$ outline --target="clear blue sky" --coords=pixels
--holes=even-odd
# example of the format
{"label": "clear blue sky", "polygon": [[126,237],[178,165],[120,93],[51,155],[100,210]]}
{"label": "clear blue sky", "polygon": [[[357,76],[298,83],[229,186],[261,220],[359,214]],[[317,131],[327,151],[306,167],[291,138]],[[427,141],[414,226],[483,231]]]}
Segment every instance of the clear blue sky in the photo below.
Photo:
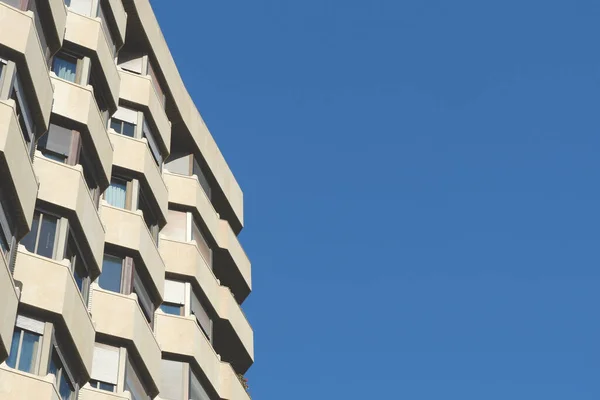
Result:
{"label": "clear blue sky", "polygon": [[333,0],[184,1],[176,8],[171,0],[151,1],[185,82],[245,192],[246,227],[240,238],[253,263],[254,292],[244,305],[256,333],[256,362],[248,374],[254,400],[358,399],[459,400],[593,400],[600,398],[600,134],[600,5],[599,1]]}

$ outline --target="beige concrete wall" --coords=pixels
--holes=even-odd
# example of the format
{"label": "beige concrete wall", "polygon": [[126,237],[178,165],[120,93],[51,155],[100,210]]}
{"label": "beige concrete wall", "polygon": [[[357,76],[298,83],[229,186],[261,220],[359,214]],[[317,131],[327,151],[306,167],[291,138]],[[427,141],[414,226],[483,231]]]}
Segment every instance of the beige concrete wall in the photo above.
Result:
{"label": "beige concrete wall", "polygon": [[0,400],[23,400],[27,399],[44,400],[60,400],[60,397],[55,387],[53,375],[47,375],[43,377],[38,376],[11,369],[4,365],[0,365]]}
{"label": "beige concrete wall", "polygon": [[127,15],[123,6],[122,2],[119,0],[108,0],[108,4],[116,22],[117,34],[119,43],[124,43],[125,39],[127,20]]}
{"label": "beige concrete wall", "polygon": [[125,340],[123,344],[128,347],[134,346],[141,356],[141,361],[149,373],[155,387],[160,384],[160,371],[161,349],[139,305],[135,294],[125,295],[102,290],[93,284],[91,299],[92,318],[95,324],[97,332],[116,338]]}
{"label": "beige concrete wall", "polygon": [[220,366],[221,367],[220,380],[220,391],[219,389],[220,398],[226,400],[250,400],[250,397],[242,385],[230,364],[222,362]]}
{"label": "beige concrete wall", "polygon": [[58,318],[66,325],[85,368],[85,373],[88,377],[91,371],[95,338],[95,330],[89,315],[86,304],[80,293],[70,269],[68,259],[59,262],[30,253],[20,244],[17,259],[14,276],[15,280],[22,282],[23,286],[21,297],[21,303],[52,313],[54,318]]}
{"label": "beige concrete wall", "polygon": [[67,21],[65,35],[65,40],[76,44],[85,48],[97,57],[105,79],[108,83],[109,91],[107,99],[110,108],[115,111],[118,104],[118,100],[120,83],[120,79],[115,62],[108,43],[101,26],[101,20],[98,18],[91,18],[69,11],[67,17]]}
{"label": "beige concrete wall", "polygon": [[0,3],[0,47],[5,46],[22,55],[24,59],[24,63],[20,60],[15,60],[18,69],[25,68],[31,77],[35,95],[28,98],[32,111],[37,110],[33,113],[36,123],[36,132],[41,133],[47,129],[51,111],[53,91],[46,67],[45,59],[35,27],[32,12],[22,12],[1,2]]}
{"label": "beige concrete wall", "polygon": [[67,9],[64,0],[49,0],[50,11],[54,22],[54,33],[58,38],[61,45],[63,41],[65,32],[67,13]]}
{"label": "beige concrete wall", "polygon": [[113,393],[101,390],[99,390],[86,386],[81,388],[79,392],[79,396],[77,400],[131,400],[131,396],[127,393]]}
{"label": "beige concrete wall", "polygon": [[120,94],[120,98],[137,105],[151,117],[158,129],[157,139],[161,144],[161,152],[165,159],[168,155],[170,150],[171,132],[171,123],[168,119],[165,111],[153,85],[150,76],[136,74],[119,69],[121,79]]}
{"label": "beige concrete wall", "polygon": [[219,216],[215,210],[206,194],[200,185],[196,176],[187,176],[164,171],[163,176],[164,180],[168,189],[168,194],[169,202],[196,209],[198,213],[202,218],[207,227],[209,232],[216,242],[218,240],[220,223]]}
{"label": "beige concrete wall", "polygon": [[113,207],[102,201],[101,211],[101,217],[102,221],[106,227],[106,233],[105,242],[130,249],[139,254],[152,279],[152,283],[154,284],[160,295],[161,301],[164,293],[164,281],[165,267],[157,247],[153,240],[143,219],[141,212],[135,212]]}
{"label": "beige concrete wall", "polygon": [[54,102],[52,108],[53,113],[60,115],[87,126],[87,132],[82,132],[83,135],[89,135],[94,145],[94,150],[98,154],[101,164],[98,169],[101,174],[100,178],[104,184],[102,187],[106,187],[110,179],[112,167],[113,148],[93,94],[93,88],[89,86],[84,87],[68,81],[58,78],[51,71],[52,81],[54,88]]}
{"label": "beige concrete wall", "polygon": [[207,377],[211,385],[218,391],[220,383],[219,379],[220,371],[220,361],[218,356],[196,322],[195,317],[184,317],[169,315],[158,312],[155,315],[155,333],[158,341],[163,352],[175,353],[192,359],[195,364],[200,367]]}
{"label": "beige concrete wall", "polygon": [[242,310],[235,300],[229,288],[220,285],[211,268],[207,265],[196,246],[192,243],[186,243],[165,238],[160,238],[160,251],[166,267],[166,272],[187,277],[197,283],[205,294],[213,307],[218,312],[218,317],[229,321],[236,335],[246,350],[250,358],[254,360],[254,333]]}
{"label": "beige concrete wall", "polygon": [[40,199],[60,206],[72,211],[83,228],[84,235],[92,251],[94,265],[87,266],[100,273],[104,250],[104,230],[94,202],[85,182],[81,165],[71,166],[45,158],[40,152],[36,151],[34,168],[40,182],[38,197]]}
{"label": "beige concrete wall", "polygon": [[148,0],[134,0],[143,28],[158,61],[158,66],[165,76],[168,89],[174,98],[175,104],[197,147],[205,158],[218,183],[232,207],[242,226],[244,221],[243,208],[243,194],[240,187],[235,178],[188,92],[185,87]]}
{"label": "beige concrete wall", "polygon": [[218,239],[218,244],[220,248],[227,250],[231,258],[241,273],[247,285],[251,291],[252,285],[251,268],[251,264],[237,237],[228,222],[224,220],[220,220],[220,229]]}
{"label": "beige concrete wall", "polygon": [[0,254],[0,292],[1,296],[0,305],[0,362],[4,361],[9,355],[12,338],[15,322],[18,304],[18,297],[16,289],[5,258]]}
{"label": "beige concrete wall", "polygon": [[23,234],[29,231],[33,216],[38,188],[38,183],[31,163],[28,156],[27,146],[20,128],[15,111],[15,103],[12,99],[5,101],[0,101],[0,156],[4,158],[10,172],[10,176],[16,188],[16,197],[21,208],[22,218],[16,221],[20,230]]}
{"label": "beige concrete wall", "polygon": [[145,179],[152,191],[152,193],[156,198],[162,218],[166,221],[168,210],[168,194],[166,185],[150,151],[146,139],[137,139],[114,133],[113,129],[109,129],[109,136],[114,148],[113,159],[113,165],[118,166],[142,175],[142,179]]}
{"label": "beige concrete wall", "polygon": [[231,324],[235,333],[240,340],[249,356],[252,361],[254,360],[254,334],[253,330],[241,308],[235,300],[229,288],[224,286],[220,286],[220,296],[218,312],[219,317],[222,319],[228,320]]}

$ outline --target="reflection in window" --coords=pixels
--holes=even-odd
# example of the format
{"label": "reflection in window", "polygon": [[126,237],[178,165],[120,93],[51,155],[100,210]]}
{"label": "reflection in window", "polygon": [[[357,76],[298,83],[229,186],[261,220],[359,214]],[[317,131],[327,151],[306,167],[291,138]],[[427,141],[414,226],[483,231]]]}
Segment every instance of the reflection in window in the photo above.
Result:
{"label": "reflection in window", "polygon": [[119,293],[121,292],[121,288],[123,267],[123,258],[105,254],[104,256],[102,273],[100,275],[98,283],[101,288],[111,291]]}
{"label": "reflection in window", "polygon": [[130,137],[134,137],[135,133],[135,124],[117,119],[113,117],[111,118],[110,127],[116,132],[123,135]]}
{"label": "reflection in window", "polygon": [[62,400],[70,400],[74,394],[75,390],[73,385],[66,371],[63,363],[55,347],[52,352],[48,373],[55,375],[55,382]]}
{"label": "reflection in window", "polygon": [[58,77],[72,82],[76,82],[77,63],[77,59],[73,57],[64,54],[55,55],[52,66],[52,70]]}
{"label": "reflection in window", "polygon": [[37,211],[34,215],[30,232],[19,242],[24,245],[28,251],[45,257],[52,258],[54,255],[55,240],[58,226],[58,218],[54,216],[46,214]]}
{"label": "reflection in window", "polygon": [[122,208],[126,208],[127,192],[127,183],[125,180],[118,178],[113,178],[110,184],[105,193],[105,198],[107,202],[111,205],[115,207]]}
{"label": "reflection in window", "polygon": [[40,342],[41,334],[23,329],[25,328],[15,327],[11,344],[10,353],[6,362],[8,366],[25,372],[34,373],[36,372],[36,366],[39,353]]}

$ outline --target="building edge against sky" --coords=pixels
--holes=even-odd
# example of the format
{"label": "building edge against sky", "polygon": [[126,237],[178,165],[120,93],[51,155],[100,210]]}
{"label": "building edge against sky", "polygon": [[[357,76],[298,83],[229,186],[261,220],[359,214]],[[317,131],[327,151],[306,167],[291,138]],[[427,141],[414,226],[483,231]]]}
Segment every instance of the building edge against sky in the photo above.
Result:
{"label": "building edge against sky", "polygon": [[198,399],[248,400],[249,396],[243,376],[254,361],[254,334],[241,306],[252,290],[251,264],[237,237],[244,225],[242,191],[184,85],[148,0],[0,0],[0,261],[0,400],[17,399],[55,400]]}

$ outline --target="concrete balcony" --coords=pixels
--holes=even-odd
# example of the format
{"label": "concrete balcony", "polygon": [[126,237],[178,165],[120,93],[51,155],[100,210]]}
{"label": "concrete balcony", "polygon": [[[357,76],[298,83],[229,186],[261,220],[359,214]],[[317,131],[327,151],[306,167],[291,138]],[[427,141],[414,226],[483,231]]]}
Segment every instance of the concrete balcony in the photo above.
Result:
{"label": "concrete balcony", "polygon": [[206,225],[209,232],[220,248],[216,250],[213,265],[216,274],[225,286],[229,286],[234,294],[238,303],[242,303],[251,291],[251,264],[240,244],[238,239],[227,221],[219,219],[218,215],[196,177],[165,172],[163,176],[168,189],[169,202],[193,209],[202,219]]}
{"label": "concrete balcony", "polygon": [[0,363],[4,361],[8,356],[10,349],[17,310],[19,298],[13,279],[7,265],[5,257],[0,254],[0,293],[2,293],[2,302],[0,302]]}
{"label": "concrete balcony", "polygon": [[105,35],[99,18],[92,18],[69,11],[67,17],[67,21],[65,35],[65,40],[82,47],[84,52],[92,59],[93,64],[99,66],[105,83],[108,89],[107,103],[111,114],[116,111],[118,104],[120,82],[120,78],[112,52]]}
{"label": "concrete balcony", "polygon": [[48,74],[47,65],[36,30],[32,11],[23,12],[4,3],[0,2],[0,57],[6,58],[15,62],[22,78],[24,89],[28,94],[28,101],[36,126],[36,134],[40,135],[47,130],[50,116],[53,98],[53,89]]}
{"label": "concrete balcony", "polygon": [[69,266],[69,262],[65,260],[60,262],[30,253],[23,246],[19,246],[14,275],[14,279],[22,283],[22,290],[20,303],[36,310],[36,314],[40,315],[57,325],[58,333],[63,337],[69,337],[74,345],[80,362],[76,369],[88,378],[91,371],[95,338],[95,330],[85,302],[78,288]]}
{"label": "concrete balcony", "polygon": [[120,99],[133,104],[143,111],[145,115],[150,117],[156,126],[158,135],[156,135],[161,147],[161,152],[164,158],[169,154],[171,135],[171,125],[161,101],[158,96],[155,89],[150,76],[141,75],[122,70],[120,70],[121,83],[120,90]]}
{"label": "concrete balcony", "polygon": [[245,373],[254,361],[254,333],[245,315],[240,307],[235,300],[229,288],[220,285],[220,297],[217,310],[220,320],[216,322],[216,329],[218,333],[215,337],[214,342],[216,350],[220,353],[223,360],[232,364],[238,372]]}
{"label": "concrete balcony", "polygon": [[78,236],[80,243],[87,246],[93,256],[93,265],[88,265],[94,277],[100,274],[104,250],[104,230],[94,202],[83,176],[83,170],[81,165],[72,166],[48,159],[36,151],[34,168],[40,182],[38,199],[57,205],[68,211],[69,223],[76,231],[84,234]]}
{"label": "concrete balcony", "polygon": [[103,202],[101,209],[101,218],[107,230],[106,235],[105,242],[135,252],[141,259],[151,278],[152,282],[160,296],[161,301],[164,294],[164,280],[165,266],[157,247],[153,240],[151,235],[140,212],[135,212],[119,208],[113,207]]}
{"label": "concrete balcony", "polygon": [[215,390],[219,393],[220,383],[220,367],[221,361],[197,323],[194,317],[185,317],[156,313],[155,316],[155,332],[157,340],[163,352],[172,354],[180,357],[184,361],[192,363],[204,373]]}
{"label": "concrete balcony", "polygon": [[251,276],[251,264],[236,235],[228,222],[224,220],[220,220],[219,231],[217,238],[219,249],[215,256],[214,267],[215,273],[220,279],[222,283],[230,288],[235,296],[236,300],[240,304],[244,301],[251,291],[252,287]]}
{"label": "concrete balcony", "polygon": [[12,201],[18,239],[22,238],[30,229],[34,211],[38,188],[38,183],[29,156],[25,141],[15,113],[15,102],[11,100],[0,101],[0,173],[7,184],[14,187],[14,192],[8,196]]}
{"label": "concrete balcony", "polygon": [[0,365],[0,399],[5,400],[22,400],[26,399],[45,400],[60,400],[61,398],[55,386],[53,375],[47,375],[43,377],[27,373],[12,369],[4,365]]}
{"label": "concrete balcony", "polygon": [[116,31],[113,29],[117,43],[117,49],[119,49],[123,44],[125,40],[127,20],[127,15],[124,8],[121,0],[108,0],[107,3],[114,18],[116,26]]}
{"label": "concrete balcony", "polygon": [[220,387],[220,391],[219,391],[221,399],[228,400],[250,400],[250,397],[242,385],[235,372],[231,365],[227,363],[221,363]]}
{"label": "concrete balcony", "polygon": [[76,123],[82,135],[86,136],[93,145],[90,154],[96,158],[97,169],[100,173],[98,176],[100,186],[103,190],[109,185],[111,174],[113,154],[113,148],[93,94],[93,89],[90,85],[85,87],[56,77],[51,73],[54,90],[54,101],[52,109],[53,113],[67,118]]}
{"label": "concrete balcony", "polygon": [[79,393],[78,400],[131,400],[131,398],[128,394],[122,393],[113,393],[101,390],[99,390],[86,386],[85,386],[80,389]]}
{"label": "concrete balcony", "polygon": [[139,372],[145,374],[152,386],[147,388],[151,394],[157,395],[160,377],[161,349],[138,303],[136,294],[126,295],[106,291],[94,286],[91,297],[92,318],[95,324],[97,333],[109,338],[109,340],[122,342],[127,347],[128,351],[139,362],[135,363],[143,370]]}
{"label": "concrete balcony", "polygon": [[165,264],[167,274],[191,282],[200,287],[217,313],[219,320],[215,321],[215,349],[220,353],[223,360],[230,362],[241,372],[245,372],[253,362],[254,356],[254,333],[247,319],[228,288],[220,285],[217,279],[194,244],[177,241],[161,237],[160,244],[160,251]]}
{"label": "concrete balcony", "polygon": [[165,225],[168,211],[168,205],[169,197],[166,186],[159,169],[154,160],[146,139],[137,139],[114,133],[110,130],[109,136],[114,148],[113,159],[113,165],[133,172],[136,178],[141,180],[142,185],[146,186],[150,190],[146,192],[154,201],[158,207],[159,214],[159,218],[162,222],[161,226]]}
{"label": "concrete balcony", "polygon": [[41,10],[40,15],[45,21],[51,18],[52,34],[51,38],[47,38],[49,46],[53,51],[53,53],[62,47],[65,31],[67,15],[67,9],[63,0],[48,0],[49,11],[48,15]]}

